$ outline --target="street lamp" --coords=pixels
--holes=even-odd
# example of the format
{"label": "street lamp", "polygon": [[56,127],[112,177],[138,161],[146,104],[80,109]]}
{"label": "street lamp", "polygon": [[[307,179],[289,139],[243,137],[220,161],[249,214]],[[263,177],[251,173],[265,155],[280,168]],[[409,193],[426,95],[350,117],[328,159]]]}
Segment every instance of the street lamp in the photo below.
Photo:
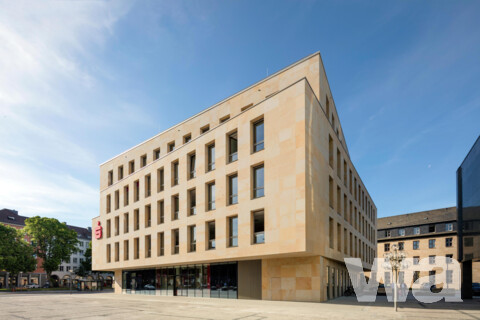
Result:
{"label": "street lamp", "polygon": [[384,254],[384,268],[391,268],[393,274],[395,278],[394,285],[394,308],[397,312],[397,294],[398,274],[399,270],[404,269],[408,267],[406,260],[406,255],[403,251],[399,251],[397,245],[393,244],[390,252]]}

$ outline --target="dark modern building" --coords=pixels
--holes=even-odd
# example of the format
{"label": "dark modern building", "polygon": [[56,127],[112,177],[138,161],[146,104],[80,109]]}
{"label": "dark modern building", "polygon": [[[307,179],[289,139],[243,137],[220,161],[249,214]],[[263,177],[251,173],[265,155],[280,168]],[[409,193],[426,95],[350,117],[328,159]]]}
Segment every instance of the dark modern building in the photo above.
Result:
{"label": "dark modern building", "polygon": [[462,265],[462,298],[472,298],[472,274],[477,271],[472,268],[473,262],[480,261],[480,136],[476,141],[457,171],[457,206],[459,225],[459,243],[460,241],[458,257]]}

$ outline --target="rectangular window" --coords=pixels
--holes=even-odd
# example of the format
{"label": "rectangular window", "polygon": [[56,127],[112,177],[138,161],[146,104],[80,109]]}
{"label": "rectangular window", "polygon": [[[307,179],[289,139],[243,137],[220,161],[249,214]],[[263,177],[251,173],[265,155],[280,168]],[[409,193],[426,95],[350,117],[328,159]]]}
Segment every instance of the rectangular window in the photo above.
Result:
{"label": "rectangular window", "polygon": [[262,165],[255,167],[253,169],[253,198],[257,198],[265,196],[264,195],[264,167],[265,166]]}
{"label": "rectangular window", "polygon": [[161,168],[157,170],[157,192],[160,192],[164,190],[164,170],[165,169]]}
{"label": "rectangular window", "polygon": [[263,119],[260,120],[253,123],[253,152],[257,152],[263,150],[264,148],[264,123]]}
{"label": "rectangular window", "polygon": [[341,190],[340,186],[337,186],[337,209],[336,207],[337,214],[341,215]]}
{"label": "rectangular window", "polygon": [[420,227],[414,227],[413,231],[414,235],[419,235],[420,233]]}
{"label": "rectangular window", "polygon": [[189,166],[188,177],[190,179],[192,179],[196,177],[196,155],[197,154],[193,153],[188,156],[188,168]]}
{"label": "rectangular window", "polygon": [[435,232],[435,225],[429,225],[429,232]]}
{"label": "rectangular window", "polygon": [[466,237],[462,240],[464,240],[464,246],[467,247],[473,247],[473,237]]}
{"label": "rectangular window", "polygon": [[453,258],[453,254],[447,254],[446,257],[446,263],[452,263]]}
{"label": "rectangular window", "polygon": [[134,160],[131,160],[129,163],[129,174],[130,174],[134,173],[135,169],[135,164]]}
{"label": "rectangular window", "polygon": [[110,238],[111,236],[111,220],[109,219],[105,222],[107,222],[106,234],[107,238]]}
{"label": "rectangular window", "polygon": [[231,133],[228,137],[228,162],[230,163],[235,161],[238,160],[238,141],[237,132],[233,132],[235,133]]}
{"label": "rectangular window", "polygon": [[192,138],[191,139],[191,134],[188,134],[184,136],[183,139],[184,144],[190,142]]}
{"label": "rectangular window", "polygon": [[341,153],[339,149],[337,147],[337,175],[340,179],[341,177]]}
{"label": "rectangular window", "polygon": [[413,278],[413,282],[414,282],[418,280],[420,276],[420,271],[414,271]]}
{"label": "rectangular window", "polygon": [[157,233],[157,242],[158,240],[157,247],[157,256],[164,256],[164,232],[161,232]]}
{"label": "rectangular window", "polygon": [[430,255],[429,258],[429,264],[435,264],[435,257],[437,256],[433,255]]}
{"label": "rectangular window", "polygon": [[216,208],[215,201],[215,183],[213,182],[208,184],[207,185],[207,211],[213,210]]}
{"label": "rectangular window", "polygon": [[146,155],[142,155],[140,160],[141,166],[141,167],[145,167],[147,163],[147,155],[145,154]]}
{"label": "rectangular window", "polygon": [[169,143],[168,146],[168,152],[170,152],[174,151],[175,147],[175,142],[173,141]]}
{"label": "rectangular window", "polygon": [[129,231],[129,213],[124,213],[124,233],[128,233]]}
{"label": "rectangular window", "polygon": [[211,171],[215,169],[215,144],[213,143],[207,146],[207,172]]}
{"label": "rectangular window", "polygon": [[139,209],[135,209],[134,212],[134,231],[135,231],[139,230],[140,220],[139,213]]}
{"label": "rectangular window", "polygon": [[264,211],[263,210],[259,211],[253,212],[253,242],[254,244],[258,244],[265,243],[265,234]]}
{"label": "rectangular window", "polygon": [[385,233],[386,233],[386,237],[390,237],[391,235],[391,230],[386,230]]}
{"label": "rectangular window", "polygon": [[215,244],[216,235],[215,234],[215,221],[209,221],[211,222],[207,222],[207,236],[208,236],[207,240],[208,248],[209,250],[214,249],[215,249],[216,245]]}
{"label": "rectangular window", "polygon": [[341,227],[340,223],[337,223],[337,249],[340,253],[341,251]]}
{"label": "rectangular window", "polygon": [[[118,262],[120,259],[120,253],[119,242],[115,242],[115,262]],[[73,259],[76,260],[76,258]],[[75,260],[74,262],[76,262]]]}
{"label": "rectangular window", "polygon": [[124,240],[124,259],[125,261],[129,260],[129,240]]}
{"label": "rectangular window", "polygon": [[145,235],[145,256],[146,258],[150,258],[151,256],[151,235],[147,235],[146,237]]}
{"label": "rectangular window", "polygon": [[189,244],[189,252],[195,252],[196,250],[196,226],[194,225],[188,227],[189,233],[189,240],[188,238]]}
{"label": "rectangular window", "polygon": [[385,244],[384,245],[384,251],[386,252],[390,251],[390,245],[391,244],[387,243]]}
{"label": "rectangular window", "polygon": [[[107,263],[110,263],[111,261],[111,245],[109,244],[107,244],[106,251],[106,257]],[[69,271],[70,266],[67,266],[67,271]]]}
{"label": "rectangular window", "polygon": [[343,174],[343,179],[345,187],[347,186],[347,171],[348,173],[347,164],[345,160],[344,159]]}
{"label": "rectangular window", "polygon": [[118,180],[124,179],[123,178],[123,166],[124,165],[118,167]]}
{"label": "rectangular window", "polygon": [[230,119],[230,116],[228,115],[226,116],[225,116],[221,118],[220,117],[219,123],[222,123]]}
{"label": "rectangular window", "polygon": [[429,247],[430,249],[435,248],[435,239],[429,239]]}
{"label": "rectangular window", "polygon": [[241,108],[241,112],[242,112],[252,107],[253,105],[253,103],[251,103]]}
{"label": "rectangular window", "polygon": [[332,250],[334,247],[334,223],[332,218],[329,218],[329,246]]}
{"label": "rectangular window", "polygon": [[119,190],[116,190],[114,196],[115,194],[115,210],[118,210],[119,208],[119,202],[120,204],[119,195]]}
{"label": "rectangular window", "polygon": [[228,226],[229,242],[229,247],[237,247],[238,245],[238,216],[233,216],[235,217],[229,217],[228,220]]}
{"label": "rectangular window", "polygon": [[146,205],[145,208],[145,228],[147,228],[151,226],[151,205]]}
{"label": "rectangular window", "polygon": [[447,223],[445,226],[445,230],[448,231],[453,231],[453,224],[451,223]]}
{"label": "rectangular window", "polygon": [[157,224],[163,224],[164,222],[164,202],[165,201],[161,200],[157,202]]}
{"label": "rectangular window", "polygon": [[154,150],[153,153],[153,159],[154,161],[159,159],[160,157],[160,148],[158,148]]}
{"label": "rectangular window", "polygon": [[124,187],[124,206],[128,206],[129,204],[129,186],[127,185],[125,186]]}
{"label": "rectangular window", "polygon": [[150,174],[145,176],[145,197],[149,197],[151,194],[151,176]]}
{"label": "rectangular window", "polygon": [[452,247],[453,243],[453,238],[446,238],[446,240],[445,238],[446,242],[445,246],[448,247]]}
{"label": "rectangular window", "polygon": [[332,169],[333,169],[334,165],[334,155],[333,151],[334,149],[334,145],[332,137],[329,134],[329,164]]}
{"label": "rectangular window", "polygon": [[347,200],[347,194],[344,194],[343,197],[344,198],[343,205],[343,217],[346,221],[347,217],[347,208],[348,210],[347,205],[348,205]]}
{"label": "rectangular window", "polygon": [[139,238],[137,237],[138,238],[134,238],[134,259],[139,259]]}
{"label": "rectangular window", "polygon": [[118,236],[119,235],[120,223],[120,216],[116,216],[118,217],[115,217],[114,224],[115,236]]}
{"label": "rectangular window", "polygon": [[200,133],[203,134],[209,131],[209,125],[207,125],[205,126],[200,129]]}
{"label": "rectangular window", "polygon": [[414,256],[413,259],[413,263],[414,265],[418,265],[419,264],[419,260],[420,260],[419,256]]}
{"label": "rectangular window", "polygon": [[399,236],[405,236],[405,229],[400,229],[398,230]]}
{"label": "rectangular window", "polygon": [[106,198],[106,212],[109,213],[111,212],[111,195],[107,195]]}
{"label": "rectangular window", "polygon": [[237,174],[235,174],[228,177],[228,195],[229,193],[228,204],[230,205],[239,203],[238,202],[238,178]]}
{"label": "rectangular window", "polygon": [[179,195],[175,195],[171,197],[172,205],[171,203],[172,209],[172,221],[174,220],[178,220],[179,218]]}
{"label": "rectangular window", "polygon": [[196,215],[196,189],[192,189],[188,191],[188,211],[190,216],[195,215]]}
{"label": "rectangular window", "polygon": [[333,209],[334,205],[334,183],[332,177],[329,177],[329,204],[332,209]]}
{"label": "rectangular window", "polygon": [[413,241],[413,250],[418,250],[419,248],[419,241]]}
{"label": "rectangular window", "polygon": [[112,170],[108,172],[108,186],[111,186],[113,183],[113,170]]}
{"label": "rectangular window", "polygon": [[404,250],[404,242],[399,242],[398,244],[399,250]]}
{"label": "rectangular window", "polygon": [[172,186],[175,186],[179,184],[179,163],[180,162],[176,161],[172,163]]}
{"label": "rectangular window", "polygon": [[134,181],[134,202],[137,202],[139,199],[139,193],[140,195],[139,188],[140,190],[139,185],[139,180],[135,180],[137,181]]}
{"label": "rectangular window", "polygon": [[179,229],[176,229],[172,230],[172,254],[178,254],[179,252]]}

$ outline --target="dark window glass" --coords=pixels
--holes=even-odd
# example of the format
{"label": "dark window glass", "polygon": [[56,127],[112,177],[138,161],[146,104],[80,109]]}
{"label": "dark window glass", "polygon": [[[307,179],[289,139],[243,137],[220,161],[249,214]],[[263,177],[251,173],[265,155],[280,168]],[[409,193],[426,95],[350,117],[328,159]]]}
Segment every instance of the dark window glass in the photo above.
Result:
{"label": "dark window glass", "polygon": [[254,183],[253,196],[254,198],[258,198],[264,196],[264,169],[263,165],[261,166],[255,167],[253,170],[253,185]]}
{"label": "dark window glass", "polygon": [[207,163],[207,170],[210,171],[211,171],[215,169],[215,144],[212,144],[207,147],[207,158],[208,156]]}
{"label": "dark window glass", "polygon": [[197,190],[193,189],[189,191],[189,214],[192,215],[196,215],[196,191]]}
{"label": "dark window glass", "polygon": [[191,154],[189,158],[189,178],[195,178],[196,176],[196,156],[195,154]]}
{"label": "dark window glass", "polygon": [[177,195],[172,197],[173,206],[173,215],[172,220],[177,220],[179,217],[179,196]]}
{"label": "dark window glass", "polygon": [[196,226],[191,226],[189,227],[190,245],[190,252],[195,252],[196,250]]}
{"label": "dark window glass", "polygon": [[264,243],[265,241],[264,230],[265,232],[264,225],[264,211],[253,212],[253,220],[254,224],[253,228],[254,234],[253,242],[256,244]]}
{"label": "dark window glass", "polygon": [[173,235],[173,254],[178,254],[179,252],[179,230],[177,229],[172,231]]}
{"label": "dark window glass", "polygon": [[229,220],[229,246],[232,247],[237,247],[238,245],[238,217],[234,216],[236,217],[230,217]]}
{"label": "dark window glass", "polygon": [[253,124],[253,151],[256,152],[264,149],[264,124],[263,119],[259,121],[258,121]]}
{"label": "dark window glass", "polygon": [[173,185],[178,185],[179,181],[179,163],[177,162],[176,161],[173,165]]}
{"label": "dark window glass", "polygon": [[229,153],[229,157],[228,161],[231,162],[236,161],[238,158],[238,147],[237,132],[230,134],[228,138]]}
{"label": "dark window glass", "polygon": [[215,241],[215,222],[213,221],[208,223],[208,249],[215,249],[216,246]]}
{"label": "dark window glass", "polygon": [[229,177],[229,204],[237,204],[238,202],[238,176],[236,175],[234,175]]}
{"label": "dark window glass", "polygon": [[213,210],[216,208],[215,203],[215,183],[211,183],[207,185],[208,193],[208,210]]}

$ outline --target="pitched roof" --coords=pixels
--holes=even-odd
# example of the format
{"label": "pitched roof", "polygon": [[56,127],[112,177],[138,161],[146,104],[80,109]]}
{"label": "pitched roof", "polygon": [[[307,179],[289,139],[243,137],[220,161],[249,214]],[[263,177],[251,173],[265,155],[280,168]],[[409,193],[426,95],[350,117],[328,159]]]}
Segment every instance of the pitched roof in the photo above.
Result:
{"label": "pitched roof", "polygon": [[406,226],[410,226],[421,225],[444,222],[449,221],[453,221],[457,220],[457,211],[456,207],[451,207],[447,208],[444,208],[406,214],[380,218],[377,221],[377,230],[394,228]]}

